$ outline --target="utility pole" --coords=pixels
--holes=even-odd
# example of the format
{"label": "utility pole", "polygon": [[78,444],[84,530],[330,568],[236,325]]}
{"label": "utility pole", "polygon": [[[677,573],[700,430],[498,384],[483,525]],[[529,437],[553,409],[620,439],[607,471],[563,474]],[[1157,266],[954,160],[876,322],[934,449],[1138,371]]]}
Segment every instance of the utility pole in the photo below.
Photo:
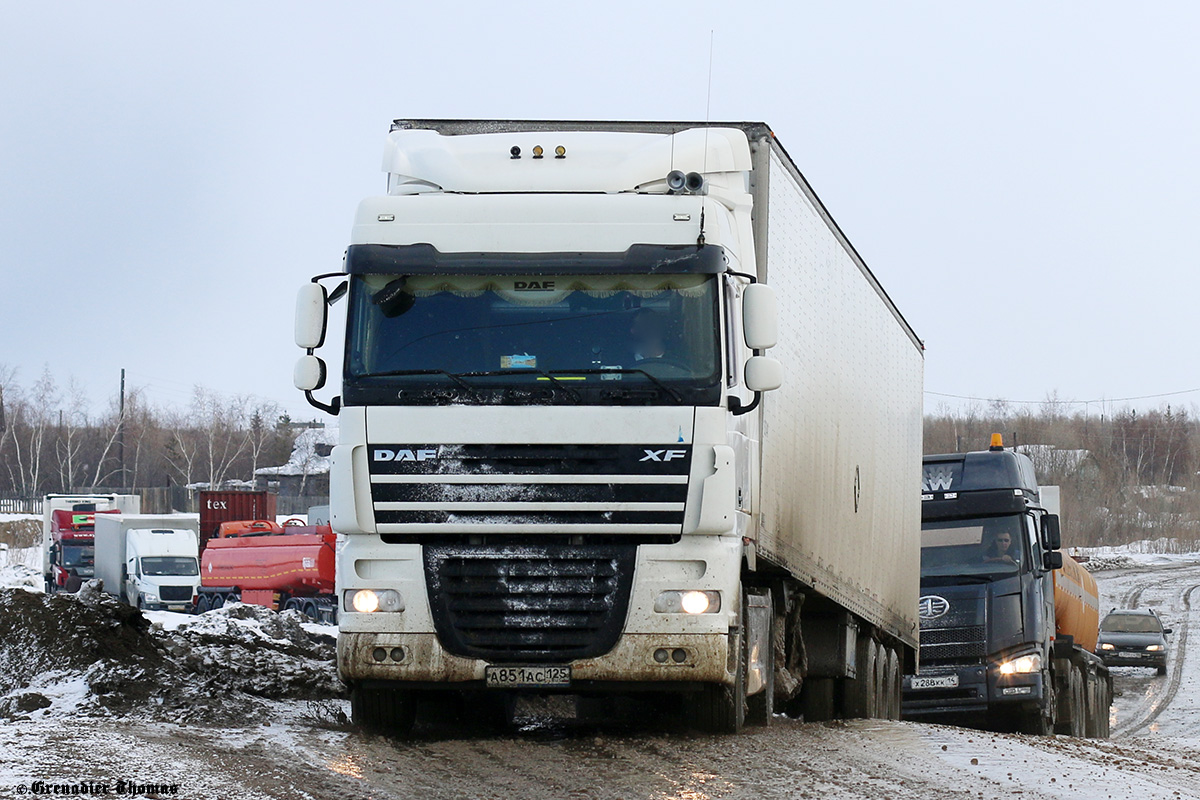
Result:
{"label": "utility pole", "polygon": [[122,368],[120,374],[120,389],[118,423],[118,452],[120,471],[120,487],[123,491],[126,486],[125,461],[124,436],[125,432],[125,422],[124,418],[125,402],[125,369]]}

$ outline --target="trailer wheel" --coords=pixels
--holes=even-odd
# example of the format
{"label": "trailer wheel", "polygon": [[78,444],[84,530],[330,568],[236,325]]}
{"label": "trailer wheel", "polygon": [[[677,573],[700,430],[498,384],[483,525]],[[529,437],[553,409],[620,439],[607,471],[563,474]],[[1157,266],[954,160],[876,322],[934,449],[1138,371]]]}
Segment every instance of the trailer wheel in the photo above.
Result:
{"label": "trailer wheel", "polygon": [[319,621],[320,613],[317,605],[315,601],[310,600],[305,602],[304,601],[302,612],[306,617],[315,622]]}
{"label": "trailer wheel", "polygon": [[877,646],[871,635],[860,635],[857,642],[856,649],[857,677],[852,679],[844,679],[844,714],[846,718],[869,718],[876,715],[877,699],[876,664]]}
{"label": "trailer wheel", "polygon": [[356,685],[351,688],[351,710],[353,723],[368,731],[385,735],[404,736],[410,732],[415,721],[416,703],[412,693],[401,689],[385,688],[366,688]]}
{"label": "trailer wheel", "polygon": [[1060,705],[1058,722],[1054,729],[1056,733],[1077,737],[1084,737],[1086,733],[1086,706],[1087,694],[1084,676],[1082,671],[1077,665],[1070,665],[1067,677],[1067,684],[1065,688],[1065,703]]}
{"label": "trailer wheel", "polygon": [[884,697],[885,713],[881,714],[881,718],[896,720],[900,718],[901,693],[902,679],[899,656],[894,648],[885,646],[884,650],[887,661]]}
{"label": "trailer wheel", "polygon": [[873,673],[872,682],[874,690],[874,701],[871,718],[884,718],[888,712],[887,650],[880,642],[874,642],[875,653],[873,663]]}

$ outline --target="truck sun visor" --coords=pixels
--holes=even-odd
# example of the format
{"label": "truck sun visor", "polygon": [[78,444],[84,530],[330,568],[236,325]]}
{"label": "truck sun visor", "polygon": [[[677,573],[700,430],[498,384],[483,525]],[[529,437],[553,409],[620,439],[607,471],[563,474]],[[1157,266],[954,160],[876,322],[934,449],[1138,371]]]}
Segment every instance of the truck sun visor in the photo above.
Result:
{"label": "truck sun visor", "polygon": [[480,274],[518,274],[527,275],[608,273],[677,274],[681,273],[718,274],[727,270],[727,260],[721,247],[716,246],[635,244],[622,253],[567,252],[563,253],[441,253],[430,244],[395,245],[360,244],[348,246],[344,270],[350,274],[443,274],[461,272]]}

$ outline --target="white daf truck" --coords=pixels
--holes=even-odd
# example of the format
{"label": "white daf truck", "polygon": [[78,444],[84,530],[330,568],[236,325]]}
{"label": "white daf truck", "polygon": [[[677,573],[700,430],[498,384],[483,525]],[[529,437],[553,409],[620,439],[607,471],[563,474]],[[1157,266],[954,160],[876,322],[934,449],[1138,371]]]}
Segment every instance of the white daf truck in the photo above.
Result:
{"label": "white daf truck", "polygon": [[[360,203],[341,271],[317,276],[298,293],[295,383],[316,407],[341,416],[330,478],[332,526],[342,537],[338,559],[340,677],[350,685],[354,720],[368,727],[402,732],[412,726],[416,705],[451,690],[485,702],[522,692],[567,693],[586,699],[637,691],[702,729],[731,732],[784,706],[814,720],[837,715],[898,717],[901,676],[914,666],[918,619],[923,347],[921,343],[765,124],[397,120],[384,148],[387,193]],[[328,308],[347,297],[341,396],[321,401]]]}

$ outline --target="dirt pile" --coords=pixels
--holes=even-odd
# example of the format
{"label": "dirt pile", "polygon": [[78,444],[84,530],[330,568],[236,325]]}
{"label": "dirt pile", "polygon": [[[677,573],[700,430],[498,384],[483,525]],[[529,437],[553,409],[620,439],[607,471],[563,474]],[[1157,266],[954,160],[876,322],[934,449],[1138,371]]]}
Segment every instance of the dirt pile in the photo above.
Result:
{"label": "dirt pile", "polygon": [[306,632],[300,614],[238,604],[208,613],[169,632],[151,624],[140,612],[100,592],[92,581],[76,595],[58,594],[48,596],[20,589],[0,589],[0,718],[32,713],[81,715],[104,714],[147,716],[155,719],[219,724],[233,722],[241,724],[265,713],[265,700],[290,699],[318,700],[340,696],[342,689],[336,675],[334,637]]}
{"label": "dirt pile", "polygon": [[0,544],[6,544],[13,549],[29,548],[40,545],[42,533],[42,524],[40,520],[30,518],[5,521],[0,521]]}

